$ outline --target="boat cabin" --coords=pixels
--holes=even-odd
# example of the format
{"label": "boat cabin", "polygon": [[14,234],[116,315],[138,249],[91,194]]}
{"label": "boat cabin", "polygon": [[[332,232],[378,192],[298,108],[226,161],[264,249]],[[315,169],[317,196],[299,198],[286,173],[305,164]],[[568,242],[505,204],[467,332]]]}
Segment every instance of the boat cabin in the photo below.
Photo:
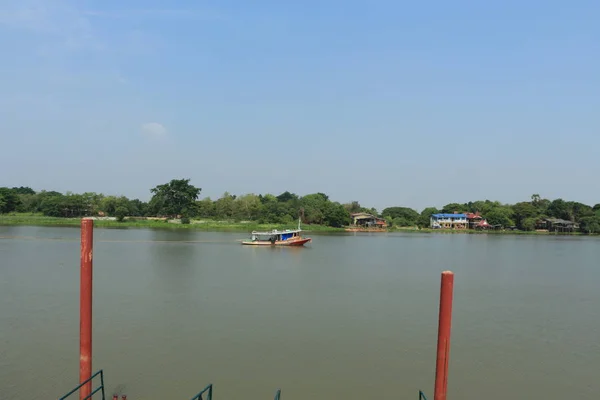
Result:
{"label": "boat cabin", "polygon": [[260,232],[252,231],[251,241],[272,241],[270,242],[279,241],[284,241],[297,238],[301,236],[300,234],[301,230],[288,230],[282,231],[274,230],[270,232]]}

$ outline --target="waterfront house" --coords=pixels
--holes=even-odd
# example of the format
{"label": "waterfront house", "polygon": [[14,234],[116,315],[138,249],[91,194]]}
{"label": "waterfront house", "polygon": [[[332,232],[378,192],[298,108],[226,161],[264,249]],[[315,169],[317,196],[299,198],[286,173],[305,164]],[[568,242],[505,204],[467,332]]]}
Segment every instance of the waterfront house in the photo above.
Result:
{"label": "waterfront house", "polygon": [[467,213],[466,215],[468,223],[468,228],[471,229],[476,229],[481,222],[484,221],[483,216],[480,215],[479,212],[475,212],[477,213]]}
{"label": "waterfront house", "polygon": [[359,213],[355,213],[351,214],[352,221],[352,225],[359,227],[368,227],[386,228],[387,224],[385,220],[368,213],[361,212]]}
{"label": "waterfront house", "polygon": [[[496,229],[496,226],[493,226],[488,223],[487,220],[483,219],[484,220],[481,220],[474,226],[474,229],[480,230]],[[472,229],[473,229],[473,228],[469,228]]]}
{"label": "waterfront house", "polygon": [[542,230],[546,230],[550,232],[574,232],[579,230],[579,225],[575,222],[567,220],[556,218],[546,218],[536,222],[536,229]]}
{"label": "waterfront house", "polygon": [[434,229],[467,229],[468,225],[467,215],[460,213],[439,213],[437,214],[432,214],[430,218],[430,227]]}

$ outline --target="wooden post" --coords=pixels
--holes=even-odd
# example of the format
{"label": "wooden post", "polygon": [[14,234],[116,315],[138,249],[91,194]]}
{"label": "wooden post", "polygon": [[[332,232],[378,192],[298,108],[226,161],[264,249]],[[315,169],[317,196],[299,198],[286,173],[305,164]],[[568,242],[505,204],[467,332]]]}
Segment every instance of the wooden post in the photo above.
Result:
{"label": "wooden post", "polygon": [[[93,220],[89,219],[82,219],[81,224],[81,243],[80,266],[80,384],[90,378],[92,374],[92,290],[93,270],[92,266],[93,252]],[[92,383],[91,381],[80,388],[80,400],[84,399],[90,395],[92,390]]]}
{"label": "wooden post", "polygon": [[438,337],[436,369],[434,400],[446,400],[447,392],[448,372],[448,368],[450,348],[451,321],[452,317],[453,286],[454,280],[454,273],[450,271],[444,271],[441,275],[440,303],[439,312]]}

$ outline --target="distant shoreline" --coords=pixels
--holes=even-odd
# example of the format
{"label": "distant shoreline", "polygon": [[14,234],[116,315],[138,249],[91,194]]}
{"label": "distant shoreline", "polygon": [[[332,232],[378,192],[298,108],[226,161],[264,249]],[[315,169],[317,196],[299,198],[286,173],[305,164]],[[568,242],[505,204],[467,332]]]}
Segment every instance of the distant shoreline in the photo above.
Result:
{"label": "distant shoreline", "polygon": [[[252,221],[236,222],[232,221],[198,220],[192,220],[190,224],[182,224],[175,220],[169,221],[161,220],[135,219],[120,221],[98,218],[94,222],[95,226],[99,228],[177,229],[185,229],[211,232],[238,232],[269,231],[273,229],[294,229],[297,224],[261,224]],[[399,227],[379,230],[369,230],[337,228],[320,225],[309,225],[303,224],[302,229],[307,232],[340,233],[352,234],[357,233],[370,233],[374,234],[397,233],[436,234],[464,234],[487,235],[525,235],[530,236],[534,235],[551,236],[600,236],[580,233],[581,232],[565,233],[544,232],[536,231],[516,231],[512,230],[502,231],[461,230]],[[76,227],[80,226],[81,218],[73,218],[51,217],[37,215],[17,214],[0,215],[0,226],[19,226]]]}
{"label": "distant shoreline", "polygon": [[[205,219],[199,220],[192,220],[190,224],[182,224],[176,220],[169,221],[158,219],[127,219],[120,221],[95,217],[94,220],[94,226],[100,228],[131,228],[164,229],[186,229],[202,231],[213,231],[217,232],[222,231],[238,232],[269,231],[275,229],[292,229],[296,227],[298,223],[282,224],[262,224],[252,221],[243,222],[225,221],[217,221]],[[53,217],[34,215],[17,214],[13,215],[0,215],[0,226],[20,226],[75,227],[80,226],[81,218],[71,218]],[[323,232],[344,232],[344,228],[337,228],[320,225],[311,225],[303,224],[302,229],[306,231]]]}

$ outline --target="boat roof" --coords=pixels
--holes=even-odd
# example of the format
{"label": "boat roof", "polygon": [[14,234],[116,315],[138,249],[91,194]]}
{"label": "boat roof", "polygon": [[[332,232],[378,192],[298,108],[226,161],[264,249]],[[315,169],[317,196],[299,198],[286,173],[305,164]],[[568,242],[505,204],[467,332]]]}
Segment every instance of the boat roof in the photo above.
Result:
{"label": "boat roof", "polygon": [[301,229],[288,229],[280,231],[276,229],[271,230],[273,231],[252,231],[253,236],[254,235],[271,235],[276,234],[293,233],[300,232],[303,230]]}

